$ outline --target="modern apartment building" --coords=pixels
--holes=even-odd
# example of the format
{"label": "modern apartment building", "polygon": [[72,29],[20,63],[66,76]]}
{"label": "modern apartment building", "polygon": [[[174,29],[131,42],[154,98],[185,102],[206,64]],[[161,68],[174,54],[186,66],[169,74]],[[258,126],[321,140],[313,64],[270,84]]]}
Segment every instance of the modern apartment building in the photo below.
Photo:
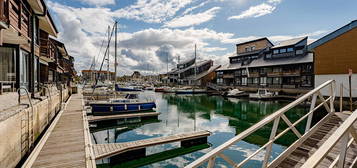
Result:
{"label": "modern apartment building", "polygon": [[267,38],[263,38],[239,44],[237,44],[237,55],[229,58],[231,62],[227,65],[222,67],[217,70],[217,85],[236,87],[242,90],[251,91],[255,91],[259,88],[266,88],[273,91],[280,91],[288,93],[298,93],[305,92],[313,87],[314,82],[313,79],[313,58],[312,53],[307,53],[307,37],[302,37],[280,42],[279,44],[274,46]]}

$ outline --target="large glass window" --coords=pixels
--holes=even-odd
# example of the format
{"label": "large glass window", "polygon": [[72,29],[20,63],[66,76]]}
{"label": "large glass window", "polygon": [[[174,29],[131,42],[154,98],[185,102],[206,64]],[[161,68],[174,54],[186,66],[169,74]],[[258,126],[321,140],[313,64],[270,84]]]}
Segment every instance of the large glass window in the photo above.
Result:
{"label": "large glass window", "polygon": [[16,80],[16,58],[15,49],[12,48],[0,47],[0,81],[4,81],[15,82]]}
{"label": "large glass window", "polygon": [[287,48],[287,52],[293,52],[295,50],[292,48]]}
{"label": "large glass window", "polygon": [[280,53],[286,53],[286,48],[282,48],[284,49],[280,49]]}
{"label": "large glass window", "polygon": [[28,89],[29,89],[29,60],[30,56],[28,52],[21,50],[20,57],[20,86],[22,86]]}
{"label": "large glass window", "polygon": [[245,77],[243,78],[242,79],[242,85],[247,85],[247,78]]}
{"label": "large glass window", "polygon": [[279,52],[279,50],[277,49],[275,50],[273,50],[273,54],[278,54]]}
{"label": "large glass window", "polygon": [[267,83],[267,77],[260,77],[260,85],[265,86]]}

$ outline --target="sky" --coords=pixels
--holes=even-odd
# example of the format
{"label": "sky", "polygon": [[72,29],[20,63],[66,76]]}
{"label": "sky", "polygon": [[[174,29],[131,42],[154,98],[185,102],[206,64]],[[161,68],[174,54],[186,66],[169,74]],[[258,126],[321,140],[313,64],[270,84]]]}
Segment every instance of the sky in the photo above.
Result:
{"label": "sky", "polygon": [[[99,69],[105,51],[105,47],[101,49],[102,42],[106,46],[108,26],[113,26],[114,22],[118,21],[118,75],[129,75],[138,70],[143,74],[157,74],[167,72],[167,64],[171,70],[177,63],[194,57],[194,46],[197,45],[197,60],[203,60],[212,59],[216,65],[223,65],[228,63],[228,57],[235,55],[235,44],[259,38],[266,37],[275,44],[288,39],[304,36],[308,36],[311,42],[357,19],[357,0],[228,0],[47,0],[46,2],[59,31],[57,39],[65,44],[68,52],[75,58],[75,67],[78,72],[84,69],[89,69],[94,60],[96,60],[96,69]],[[112,42],[109,50],[110,56],[110,70],[114,69],[114,46]]]}

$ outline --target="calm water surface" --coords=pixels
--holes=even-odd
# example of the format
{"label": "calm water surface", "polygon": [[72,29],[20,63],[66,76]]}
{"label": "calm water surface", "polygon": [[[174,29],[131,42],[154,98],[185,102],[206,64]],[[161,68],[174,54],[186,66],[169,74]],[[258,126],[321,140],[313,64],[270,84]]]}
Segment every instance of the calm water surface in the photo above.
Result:
{"label": "calm water surface", "polygon": [[[213,133],[208,139],[209,145],[201,145],[188,149],[181,149],[179,143],[166,144],[147,148],[146,153],[152,157],[120,165],[107,165],[109,159],[105,159],[97,161],[98,166],[103,165],[106,167],[125,167],[138,166],[147,168],[156,167],[183,167],[231,138],[245,130],[266,116],[286,105],[289,102],[267,101],[254,101],[243,99],[226,99],[218,96],[196,95],[185,95],[165,94],[150,92],[144,92],[140,98],[151,98],[156,100],[157,107],[156,111],[161,113],[157,120],[151,120],[138,124],[125,124],[108,127],[98,128],[102,125],[98,124],[97,128],[92,129],[92,139],[97,143],[102,143],[125,142],[144,139],[171,135],[181,133],[204,130],[210,131]],[[267,137],[270,136],[271,125],[262,128],[252,135],[237,143],[224,152],[225,155],[238,162],[242,160],[268,141]],[[296,138],[292,132],[288,132],[286,136],[281,137],[273,146],[273,157],[278,156],[289,144],[293,142]],[[290,110],[287,114],[288,118],[293,122],[305,114],[308,108],[303,106]],[[262,151],[244,166],[247,167],[261,167],[261,162],[264,157]],[[229,167],[227,163],[219,157],[216,161],[216,167]],[[280,124],[278,132],[286,128],[286,125]],[[299,130],[304,130],[304,123],[297,126]]]}

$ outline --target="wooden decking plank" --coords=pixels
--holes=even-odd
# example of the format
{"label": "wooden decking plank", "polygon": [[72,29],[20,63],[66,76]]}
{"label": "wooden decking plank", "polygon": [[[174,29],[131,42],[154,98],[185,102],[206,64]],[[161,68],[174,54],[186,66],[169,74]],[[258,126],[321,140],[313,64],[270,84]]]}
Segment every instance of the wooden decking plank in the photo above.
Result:
{"label": "wooden decking plank", "polygon": [[50,168],[55,167],[86,167],[85,149],[84,136],[84,132],[82,104],[82,96],[79,94],[74,94],[67,104],[67,108],[64,110],[57,123],[38,155],[34,162],[32,167],[46,167]]}
{"label": "wooden decking plank", "polygon": [[101,144],[99,144],[93,145],[93,148],[99,152],[95,154],[95,155],[97,159],[100,159],[104,157],[108,157],[113,155],[115,154],[119,154],[128,150],[134,150],[147,147],[149,146],[153,146],[162,144],[191,139],[202,137],[206,137],[210,135],[210,132],[206,131],[200,131],[198,132],[181,134],[179,135],[173,135],[171,136],[154,138],[135,141],[122,143]]}
{"label": "wooden decking plank", "polygon": [[[311,156],[316,152],[319,147],[329,138],[329,136],[333,134],[348,116],[340,113],[336,113],[330,117],[327,122],[322,124],[321,127],[308,138],[279,164],[278,167],[284,168],[299,167]],[[317,167],[325,168],[329,167],[338,155],[340,153],[341,145],[340,141],[327,155],[320,163]],[[353,143],[347,152],[346,157],[346,161],[345,165],[349,167],[357,156],[357,145]],[[357,122],[355,125],[357,126]]]}

